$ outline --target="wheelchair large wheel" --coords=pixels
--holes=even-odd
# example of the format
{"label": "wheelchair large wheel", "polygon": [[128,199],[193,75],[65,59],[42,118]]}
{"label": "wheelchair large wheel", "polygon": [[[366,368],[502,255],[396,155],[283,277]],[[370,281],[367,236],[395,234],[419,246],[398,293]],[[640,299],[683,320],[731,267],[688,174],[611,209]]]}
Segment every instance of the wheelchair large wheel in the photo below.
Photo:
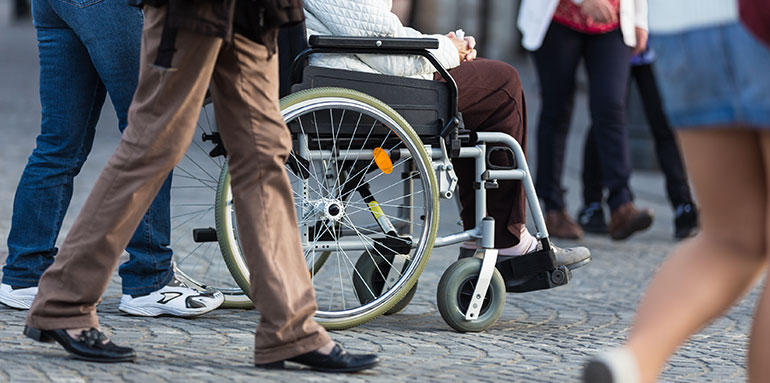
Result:
{"label": "wheelchair large wheel", "polygon": [[[281,111],[292,134],[293,150],[287,163],[287,169],[294,193],[301,239],[308,268],[315,290],[318,308],[315,319],[328,329],[342,329],[360,325],[388,311],[408,294],[426,265],[435,240],[438,223],[438,190],[429,155],[417,134],[399,114],[381,101],[359,92],[337,88],[317,88],[290,95],[281,100]],[[220,180],[216,204],[217,230],[222,251],[234,278],[245,291],[249,292],[249,274],[239,243],[228,174],[225,170]],[[389,281],[383,286],[371,286],[356,268],[360,257],[370,257],[381,280]],[[360,291],[366,291],[368,298],[359,297]],[[388,267],[381,267],[379,261],[384,261]]]}
{"label": "wheelchair large wheel", "polygon": [[455,262],[445,271],[440,280],[437,289],[437,306],[442,317],[448,325],[460,332],[480,332],[494,324],[501,314],[505,303],[505,283],[498,270],[494,269],[488,290],[481,307],[478,318],[470,321],[466,320],[465,316],[473,295],[482,265],[482,259],[473,257],[461,259]]}
{"label": "wheelchair large wheel", "polygon": [[214,288],[223,292],[225,299],[224,307],[236,307],[249,308],[254,306],[233,279],[222,257],[217,239],[214,209],[219,176],[226,163],[224,153],[216,135],[216,125],[212,106],[208,99],[201,110],[193,141],[182,160],[173,171],[171,191],[171,231],[170,246],[174,253],[173,259],[176,276],[190,285],[202,289]]}

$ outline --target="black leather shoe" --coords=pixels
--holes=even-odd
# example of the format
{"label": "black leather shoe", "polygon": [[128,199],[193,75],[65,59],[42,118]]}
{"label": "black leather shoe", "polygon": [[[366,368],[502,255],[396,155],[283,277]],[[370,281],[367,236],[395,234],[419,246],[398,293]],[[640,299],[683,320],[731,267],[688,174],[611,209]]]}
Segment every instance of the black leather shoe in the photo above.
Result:
{"label": "black leather shoe", "polygon": [[[314,370],[325,372],[356,372],[372,368],[380,362],[376,354],[351,354],[343,349],[336,343],[334,348],[328,356],[316,351],[309,352],[286,360],[307,366]],[[256,367],[268,369],[280,369],[284,368],[284,360],[265,364],[255,364]]]}
{"label": "black leather shoe", "polygon": [[698,230],[698,213],[696,208],[693,203],[679,204],[675,210],[675,217],[674,221],[675,227],[675,233],[674,235],[675,239],[684,239],[695,235]]}
{"label": "black leather shoe", "polygon": [[60,344],[63,348],[75,358],[87,361],[109,363],[135,361],[136,355],[133,349],[126,347],[121,347],[116,345],[110,341],[103,343],[108,338],[97,329],[93,328],[81,332],[77,340],[70,337],[64,329],[52,330],[42,330],[35,328],[25,326],[24,335],[37,341],[44,342],[51,342],[55,341]]}

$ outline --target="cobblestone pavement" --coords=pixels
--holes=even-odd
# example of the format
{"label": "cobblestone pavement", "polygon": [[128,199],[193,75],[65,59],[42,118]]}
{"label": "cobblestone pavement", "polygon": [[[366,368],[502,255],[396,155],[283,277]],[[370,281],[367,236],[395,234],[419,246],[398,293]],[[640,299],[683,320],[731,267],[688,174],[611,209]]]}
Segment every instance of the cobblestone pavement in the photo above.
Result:
{"label": "cobblestone pavement", "polygon": [[[435,289],[442,272],[456,258],[456,247],[435,251],[420,281],[416,297],[403,313],[377,319],[361,327],[332,333],[335,339],[354,352],[378,352],[384,361],[378,369],[353,376],[317,374],[301,370],[283,371],[260,371],[250,366],[253,331],[260,315],[253,310],[219,310],[193,320],[167,318],[147,319],[125,316],[118,312],[120,280],[116,273],[99,309],[101,321],[118,344],[135,347],[141,356],[135,364],[106,365],[73,361],[58,347],[34,343],[21,335],[25,313],[0,306],[0,382],[109,382],[113,381],[150,382],[175,381],[348,381],[489,381],[532,382],[577,381],[582,361],[597,350],[618,344],[627,334],[637,302],[649,278],[673,246],[671,213],[663,195],[663,181],[658,173],[635,173],[633,183],[640,205],[654,207],[658,216],[652,229],[625,242],[612,242],[605,238],[590,236],[580,243],[593,251],[593,263],[575,272],[572,284],[558,289],[508,296],[503,315],[491,329],[479,334],[457,334],[444,323],[436,310]],[[0,0],[0,240],[0,262],[8,255],[5,241],[9,230],[13,192],[25,160],[32,148],[39,121],[36,56],[34,32],[28,25],[8,25],[9,1]],[[744,381],[747,336],[756,289],[734,309],[692,338],[673,358],[662,374],[663,382]],[[64,226],[65,234],[101,167],[117,142],[114,113],[106,107],[94,150],[77,183],[75,196]],[[578,208],[578,154],[587,116],[578,114],[571,140],[566,180],[571,208]],[[537,116],[536,93],[532,70],[525,61],[520,67],[530,99],[530,116]],[[451,203],[442,210],[442,227],[452,229],[456,214]],[[563,247],[577,244],[573,242],[558,243]]]}

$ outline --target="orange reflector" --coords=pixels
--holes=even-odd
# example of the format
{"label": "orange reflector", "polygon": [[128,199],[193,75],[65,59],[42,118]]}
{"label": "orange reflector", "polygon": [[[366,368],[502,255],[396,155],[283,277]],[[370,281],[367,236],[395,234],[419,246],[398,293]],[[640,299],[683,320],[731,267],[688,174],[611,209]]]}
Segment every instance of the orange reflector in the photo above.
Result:
{"label": "orange reflector", "polygon": [[378,147],[373,150],[373,154],[374,160],[378,167],[382,172],[386,174],[390,174],[393,170],[393,164],[389,156],[385,150],[379,147]]}

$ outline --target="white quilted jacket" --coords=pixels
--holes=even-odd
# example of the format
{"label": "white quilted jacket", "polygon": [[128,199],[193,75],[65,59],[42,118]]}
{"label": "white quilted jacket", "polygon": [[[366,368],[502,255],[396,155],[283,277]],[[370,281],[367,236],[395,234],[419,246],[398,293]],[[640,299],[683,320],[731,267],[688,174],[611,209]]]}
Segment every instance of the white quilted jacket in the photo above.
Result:
{"label": "white quilted jacket", "polygon": [[[371,37],[431,37],[439,39],[439,48],[431,51],[445,68],[450,69],[460,65],[458,52],[451,40],[442,35],[425,35],[411,28],[403,26],[397,16],[391,12],[392,0],[304,0],[307,35],[325,35]],[[319,54],[312,57],[310,61],[311,65],[358,71],[430,79],[435,70],[427,60],[419,56],[399,56]]]}

